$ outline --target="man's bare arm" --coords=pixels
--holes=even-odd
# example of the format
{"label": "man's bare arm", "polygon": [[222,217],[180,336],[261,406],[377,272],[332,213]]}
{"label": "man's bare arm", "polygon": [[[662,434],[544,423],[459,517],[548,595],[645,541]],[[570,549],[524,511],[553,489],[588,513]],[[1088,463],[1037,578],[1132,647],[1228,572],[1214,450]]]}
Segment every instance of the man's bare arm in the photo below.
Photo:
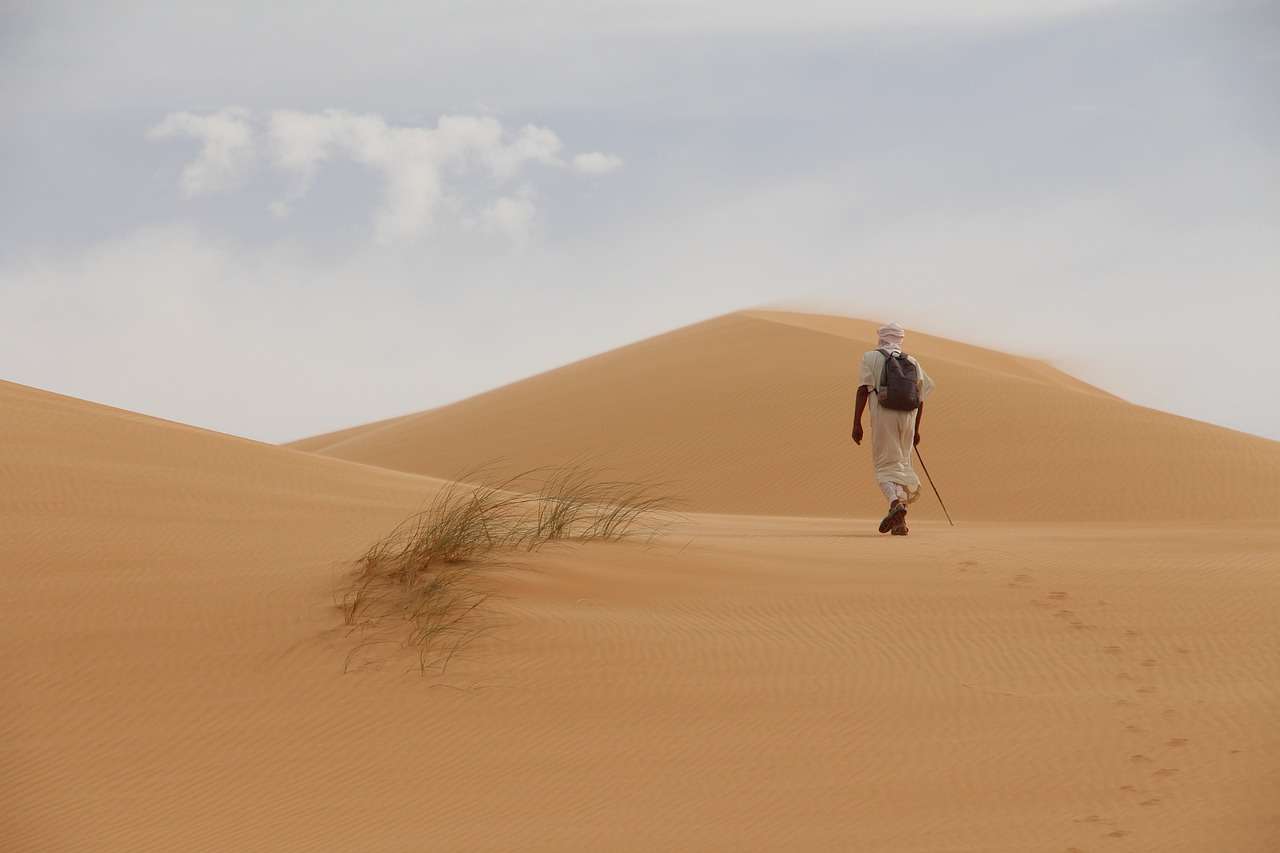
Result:
{"label": "man's bare arm", "polygon": [[857,389],[854,422],[852,433],[852,437],[855,443],[860,445],[864,435],[862,424],[862,417],[867,404],[869,394],[869,390],[867,386],[863,385]]}

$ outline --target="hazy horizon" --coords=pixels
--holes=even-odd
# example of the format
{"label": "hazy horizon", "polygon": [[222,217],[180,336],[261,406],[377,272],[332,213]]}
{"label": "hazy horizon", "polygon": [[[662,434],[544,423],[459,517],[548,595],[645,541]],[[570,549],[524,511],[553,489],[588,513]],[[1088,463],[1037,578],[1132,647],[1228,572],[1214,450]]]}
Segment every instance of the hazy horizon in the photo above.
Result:
{"label": "hazy horizon", "polygon": [[588,4],[375,4],[341,16],[297,4],[182,10],[158,2],[80,9],[61,3],[8,6],[0,43],[0,97],[13,127],[0,143],[5,198],[0,204],[0,377],[218,431],[278,442],[437,406],[712,316],[767,304],[814,306],[1040,359],[1138,404],[1280,440],[1280,366],[1271,332],[1280,311],[1280,13],[1268,4],[1065,0],[1043,3],[794,4],[612,1]]}

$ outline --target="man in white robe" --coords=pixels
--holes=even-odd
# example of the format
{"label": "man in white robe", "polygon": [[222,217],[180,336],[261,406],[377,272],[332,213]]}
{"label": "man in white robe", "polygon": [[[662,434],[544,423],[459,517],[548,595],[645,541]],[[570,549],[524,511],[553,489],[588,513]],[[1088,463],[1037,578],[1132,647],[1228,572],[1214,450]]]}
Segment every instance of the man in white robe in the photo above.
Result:
{"label": "man in white robe", "polygon": [[920,424],[924,408],[924,401],[934,387],[933,381],[914,357],[906,356],[918,369],[920,407],[913,411],[899,411],[881,406],[877,392],[885,366],[886,353],[901,353],[905,332],[901,326],[891,323],[878,329],[878,348],[864,353],[860,365],[852,439],[860,445],[863,439],[862,415],[869,403],[871,414],[871,441],[872,457],[877,483],[889,503],[889,510],[879,527],[881,533],[890,532],[894,535],[907,535],[906,515],[908,506],[919,497],[921,483],[912,466],[912,450],[920,441]]}

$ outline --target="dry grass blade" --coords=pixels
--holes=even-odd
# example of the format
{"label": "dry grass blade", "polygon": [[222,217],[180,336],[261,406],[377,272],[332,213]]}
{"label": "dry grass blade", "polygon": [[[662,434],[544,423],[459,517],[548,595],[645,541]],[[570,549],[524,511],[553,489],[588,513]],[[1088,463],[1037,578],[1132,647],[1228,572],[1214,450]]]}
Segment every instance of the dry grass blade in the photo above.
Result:
{"label": "dry grass blade", "polygon": [[[357,562],[338,603],[349,632],[360,639],[346,661],[349,670],[366,650],[395,644],[415,651],[419,672],[444,671],[458,652],[490,626],[482,611],[490,595],[483,590],[475,569],[494,564],[504,552],[533,551],[552,541],[618,540],[641,530],[655,534],[672,502],[648,483],[602,480],[600,471],[582,464],[532,470],[501,478],[492,477],[487,469],[476,470],[447,486],[421,511],[409,517],[372,545]],[[398,631],[402,639],[388,639]]]}

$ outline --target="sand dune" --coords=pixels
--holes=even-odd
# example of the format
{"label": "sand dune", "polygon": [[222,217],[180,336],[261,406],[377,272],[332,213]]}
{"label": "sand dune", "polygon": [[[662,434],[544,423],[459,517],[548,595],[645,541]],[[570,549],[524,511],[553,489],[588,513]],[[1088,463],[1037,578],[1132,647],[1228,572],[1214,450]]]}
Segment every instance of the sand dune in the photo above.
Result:
{"label": "sand dune", "polygon": [[[694,511],[807,516],[870,515],[882,501],[869,476],[868,452],[849,441],[855,361],[874,339],[871,323],[835,317],[759,311],[722,317],[610,352],[448,406],[294,443],[300,449],[402,471],[451,477],[477,464],[503,458],[518,468],[583,457],[605,461],[627,477],[668,480]],[[1066,521],[1269,520],[1280,518],[1280,443],[1129,404],[1041,363],[921,334],[912,334],[907,348],[922,359],[940,387],[925,411],[922,451],[955,516],[964,520]],[[941,517],[935,502],[922,502],[917,517]]]}
{"label": "sand dune", "polygon": [[[438,480],[241,440],[0,382],[0,562],[5,576],[0,699],[0,848],[22,851],[785,850],[923,851],[1271,851],[1280,847],[1280,742],[1277,738],[1280,531],[1275,524],[1054,525],[916,522],[907,541],[875,536],[867,519],[697,515],[653,544],[562,546],[484,573],[501,625],[442,678],[406,674],[410,661],[346,675],[332,592],[344,561],[438,488]],[[807,501],[812,492],[770,460],[731,456],[772,436],[771,418],[800,427],[834,406],[836,378],[783,380],[853,343],[837,335],[744,316],[679,333],[639,359],[613,355],[630,373],[576,365],[572,382],[541,376],[545,407],[520,384],[510,414],[576,405],[572,383],[622,404],[620,382],[669,393],[665,414],[691,430],[688,449],[669,434],[656,445],[717,466],[727,478],[694,494],[702,500],[771,482],[751,466],[768,466],[779,495]],[[1082,401],[1265,455],[1269,445],[1125,406],[1049,370],[1018,362],[1002,368],[1048,402]],[[687,412],[698,370],[676,370],[683,334],[723,365],[750,364],[707,400],[708,413]],[[656,423],[639,404],[600,425],[639,440]],[[739,424],[761,375],[788,405]],[[983,354],[960,349],[930,368],[954,386]],[[976,488],[963,500],[996,511],[1003,496]],[[531,455],[564,447],[547,428]],[[728,451],[707,455],[712,435],[729,435]],[[938,458],[948,445],[939,404]],[[1190,499],[1157,495],[1175,510]]]}

